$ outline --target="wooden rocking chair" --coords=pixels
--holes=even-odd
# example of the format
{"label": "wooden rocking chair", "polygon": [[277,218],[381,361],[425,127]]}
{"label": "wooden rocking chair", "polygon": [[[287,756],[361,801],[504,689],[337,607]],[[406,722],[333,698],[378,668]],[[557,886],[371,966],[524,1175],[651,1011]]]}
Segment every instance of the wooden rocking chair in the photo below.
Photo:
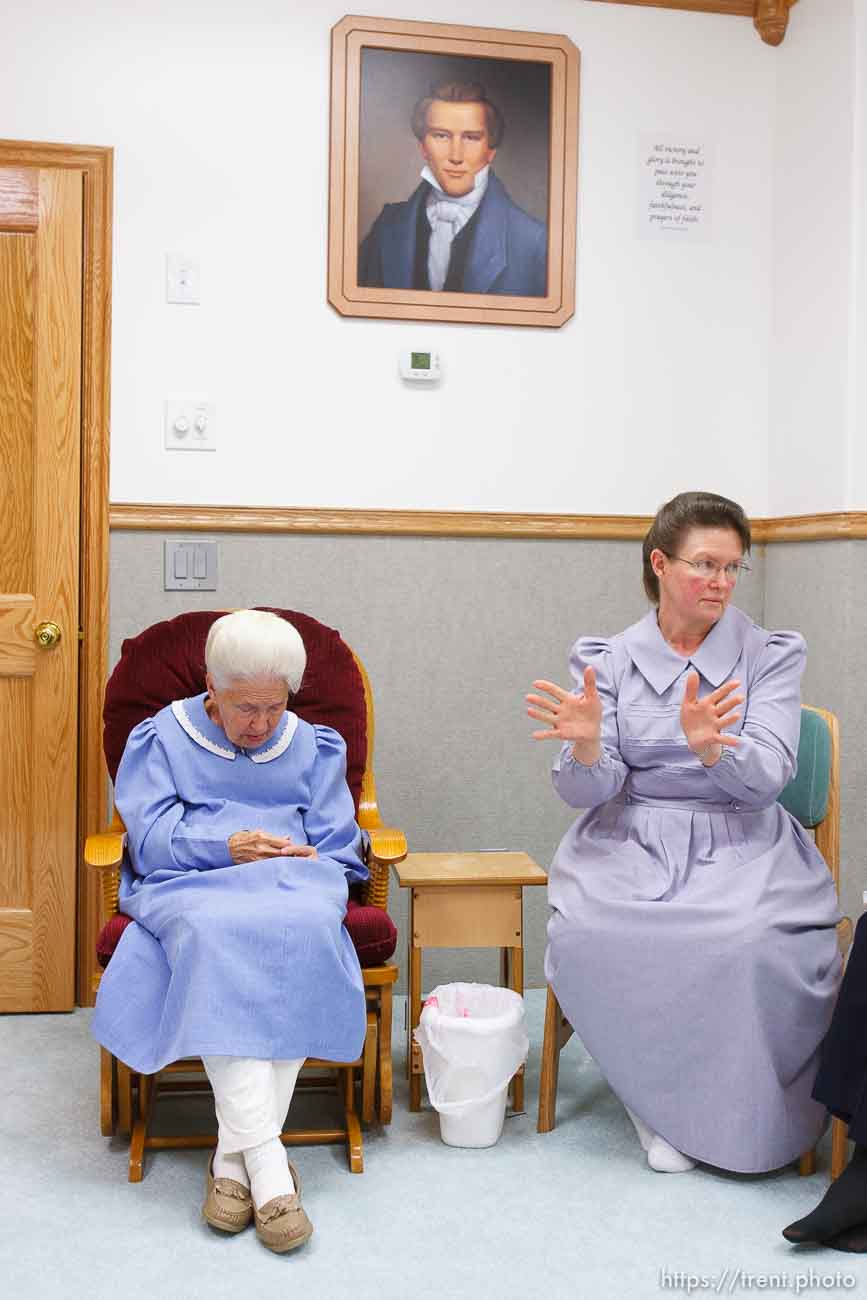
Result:
{"label": "wooden rocking chair", "polygon": [[[359,953],[367,1003],[367,1027],[361,1055],[351,1063],[308,1059],[297,1084],[300,1090],[336,1086],[343,1122],[334,1126],[285,1131],[281,1138],[286,1145],[346,1142],[350,1171],[363,1172],[361,1123],[390,1123],[392,1111],[392,988],[399,971],[388,959],[396,944],[396,932],[387,912],[390,866],[406,857],[406,841],[401,831],[383,826],[378,809],[373,769],[374,717],[371,685],[361,662],[335,632],[306,615],[274,610],[294,623],[303,638],[309,659],[301,689],[292,702],[293,710],[308,721],[332,725],[347,743],[347,780],[355,798],[359,825],[365,834],[366,860],[370,876],[344,921]],[[176,698],[204,690],[204,641],[219,612],[195,612],[155,625],[126,643],[107,688],[105,713],[105,752],[113,777],[130,729]],[[216,1135],[155,1136],[151,1123],[160,1094],[211,1091],[199,1059],[175,1061],[155,1075],[140,1075],[101,1047],[100,1117],[102,1134],[130,1136],[128,1181],[142,1180],[145,1150],[211,1147]],[[87,838],[84,861],[101,875],[104,922],[98,945],[101,963],[105,966],[129,919],[118,913],[118,893],[126,830],[116,812],[110,829]]]}

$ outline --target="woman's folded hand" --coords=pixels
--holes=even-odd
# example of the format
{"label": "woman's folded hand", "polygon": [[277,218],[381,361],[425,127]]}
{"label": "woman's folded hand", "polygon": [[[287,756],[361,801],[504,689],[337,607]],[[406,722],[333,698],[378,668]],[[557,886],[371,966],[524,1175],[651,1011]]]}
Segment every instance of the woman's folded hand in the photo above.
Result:
{"label": "woman's folded hand", "polygon": [[282,856],[292,856],[310,858],[315,858],[317,854],[315,847],[311,845],[294,844],[290,837],[274,836],[262,830],[243,830],[235,833],[229,837],[227,842],[234,864],[242,864]]}

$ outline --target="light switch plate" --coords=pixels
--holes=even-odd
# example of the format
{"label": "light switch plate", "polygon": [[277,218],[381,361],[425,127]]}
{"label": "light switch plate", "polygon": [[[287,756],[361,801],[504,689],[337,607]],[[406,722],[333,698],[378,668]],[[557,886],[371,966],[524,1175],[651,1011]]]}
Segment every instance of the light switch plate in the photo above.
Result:
{"label": "light switch plate", "polygon": [[200,305],[200,268],[197,260],[182,253],[166,253],[166,302],[174,304]]}
{"label": "light switch plate", "polygon": [[164,545],[164,590],[217,590],[217,565],[218,559],[217,542],[213,540],[166,539]]}

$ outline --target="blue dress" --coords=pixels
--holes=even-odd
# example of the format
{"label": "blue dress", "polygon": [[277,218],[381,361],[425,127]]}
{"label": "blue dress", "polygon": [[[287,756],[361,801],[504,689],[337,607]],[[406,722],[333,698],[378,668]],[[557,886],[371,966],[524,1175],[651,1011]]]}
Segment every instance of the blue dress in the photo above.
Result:
{"label": "blue dress", "polygon": [[[345,780],[345,744],[337,732],[325,726],[313,726],[286,712],[272,737],[257,749],[239,750],[208,717],[202,695],[170,705],[132,730],[116,777],[115,801],[127,827],[127,856],[121,878],[120,910],[132,917],[102,979],[92,1026],[96,1039],[135,1070],[149,1074],[185,1056],[226,1055],[278,1059],[317,1057],[341,1062],[358,1058],[366,1022],[364,986],[355,949],[343,925],[349,883],[367,879],[352,798]],[[317,847],[317,858],[281,857],[234,865],[226,840],[236,831],[258,829]]]}
{"label": "blue dress", "polygon": [[[550,870],[546,974],[568,1019],[622,1101],[680,1152],[731,1171],[758,1172],[782,1166],[812,1147],[825,1125],[825,1109],[811,1099],[818,1049],[830,1021],[840,973],[835,927],[839,914],[832,878],[808,834],[775,800],[795,771],[800,722],[800,681],[805,661],[805,642],[796,632],[767,632],[731,606],[688,661],[670,648],[658,628],[655,611],[613,639],[583,638],[574,647],[570,668],[581,690],[585,666],[593,666],[603,704],[602,755],[591,768],[575,763],[566,744],[554,765],[554,787],[569,805],[589,809],[564,836]],[[678,717],[689,670],[699,672],[701,696],[735,677],[746,700],[731,731],[741,738],[714,766],[705,768],[688,747]]]}

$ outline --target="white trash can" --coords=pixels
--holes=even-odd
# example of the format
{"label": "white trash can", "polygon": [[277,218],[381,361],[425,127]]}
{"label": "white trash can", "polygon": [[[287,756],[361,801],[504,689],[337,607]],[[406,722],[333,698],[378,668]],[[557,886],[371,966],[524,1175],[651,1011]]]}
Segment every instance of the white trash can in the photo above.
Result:
{"label": "white trash can", "polygon": [[477,1148],[495,1145],[503,1128],[509,1082],[528,1056],[529,1042],[524,1025],[524,998],[509,989],[474,983],[455,983],[436,987],[426,1000],[414,1035],[421,1048],[429,1101],[439,1114],[441,1138],[448,1145]]}

